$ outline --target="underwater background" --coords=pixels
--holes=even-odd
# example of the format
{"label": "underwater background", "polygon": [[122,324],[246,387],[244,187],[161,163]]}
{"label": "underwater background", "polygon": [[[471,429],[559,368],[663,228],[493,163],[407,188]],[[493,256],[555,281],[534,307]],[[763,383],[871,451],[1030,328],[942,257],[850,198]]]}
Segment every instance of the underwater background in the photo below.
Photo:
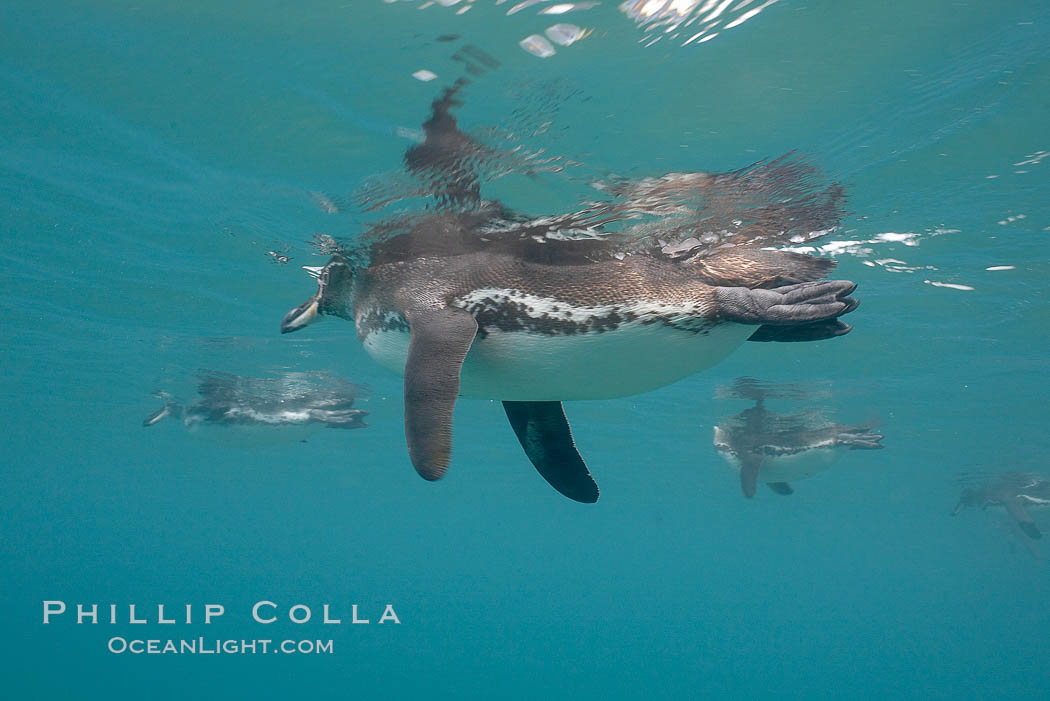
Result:
{"label": "underwater background", "polygon": [[[6,0],[0,7],[0,249],[2,337],[0,553],[4,698],[927,698],[1046,698],[1050,677],[1050,574],[1044,550],[992,509],[953,512],[963,479],[1009,472],[1049,473],[1050,305],[1050,4],[1033,2],[842,2],[837,0],[599,3],[414,1],[40,2]],[[566,403],[577,442],[603,492],[594,506],[565,500],[534,473],[496,401],[458,402],[453,465],[440,483],[419,480],[403,446],[401,380],[367,358],[348,323],[335,319],[282,338],[278,322],[316,288],[300,267],[324,264],[317,240],[352,237],[380,216],[354,204],[369,179],[397,170],[439,90],[466,74],[460,125],[553,161],[549,172],[496,179],[490,194],[534,215],[566,211],[587,197],[585,172],[640,178],[675,171],[730,171],[795,150],[845,188],[847,217],[814,247],[839,261],[833,276],[858,282],[850,335],[813,344],[746,344],[713,369],[657,391],[620,400]],[[844,424],[877,423],[884,450],[852,452],[784,497],[762,488],[750,501],[712,444],[713,426],[751,405],[718,391],[741,377],[815,388],[818,404]],[[356,401],[369,427],[345,430],[141,424],[164,404],[157,391],[190,403],[200,371],[260,379],[315,372],[368,388]],[[106,649],[110,637],[333,640],[333,654],[131,655]],[[122,605],[197,607],[192,625],[76,624],[71,612],[43,626],[44,600]],[[249,610],[260,599],[278,603],[279,623],[254,624]],[[310,605],[315,620],[296,626],[284,615],[293,604]],[[227,614],[206,627],[198,618],[204,603],[223,603]],[[394,606],[401,623],[377,624],[386,603]],[[318,623],[325,602],[345,624]],[[371,625],[348,624],[355,602]]]}

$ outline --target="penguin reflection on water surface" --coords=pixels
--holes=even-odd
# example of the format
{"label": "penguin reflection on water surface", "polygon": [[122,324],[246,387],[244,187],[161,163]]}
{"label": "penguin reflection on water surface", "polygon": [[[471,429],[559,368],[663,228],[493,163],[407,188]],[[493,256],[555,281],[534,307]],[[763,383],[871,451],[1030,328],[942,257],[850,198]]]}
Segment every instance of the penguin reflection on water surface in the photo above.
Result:
{"label": "penguin reflection on water surface", "polygon": [[[596,502],[599,489],[576,449],[561,401],[623,397],[662,387],[714,365],[746,341],[803,341],[833,338],[851,330],[838,318],[856,308],[853,282],[824,279],[835,261],[760,247],[798,240],[797,222],[804,222],[803,241],[832,228],[838,220],[841,192],[835,185],[820,193],[803,192],[799,167],[779,161],[751,171],[722,174],[685,173],[616,186],[621,202],[595,204],[580,212],[530,220],[480,198],[480,168],[493,153],[459,130],[451,111],[462,80],[433,103],[423,143],[408,149],[405,169],[426,183],[438,206],[374,226],[357,250],[334,255],[323,268],[309,271],[317,278],[317,293],[283,318],[282,333],[298,330],[324,315],[352,320],[365,350],[379,363],[404,376],[405,430],[410,460],[426,480],[440,479],[450,463],[453,410],[457,397],[499,399],[527,456],[545,479],[563,495],[581,502]],[[746,211],[715,211],[711,203],[672,233],[669,216],[664,232],[695,243],[670,252],[659,244],[628,231],[606,236],[603,224],[684,211],[674,197],[733,204],[738,196],[753,205]],[[707,229],[711,221],[733,221],[737,229]],[[767,205],[753,207],[765,194]]]}
{"label": "penguin reflection on water surface", "polygon": [[791,414],[780,414],[767,410],[765,399],[805,399],[806,392],[793,387],[763,386],[748,378],[741,378],[728,391],[722,390],[721,396],[755,400],[754,406],[730,418],[724,420],[714,427],[714,446],[723,458],[740,473],[741,488],[745,497],[753,498],[759,482],[764,482],[774,493],[788,495],[795,493],[790,483],[805,479],[830,468],[846,450],[875,450],[884,448],[880,442],[885,436],[874,432],[871,425],[845,425],[831,421],[820,411],[810,411]]}

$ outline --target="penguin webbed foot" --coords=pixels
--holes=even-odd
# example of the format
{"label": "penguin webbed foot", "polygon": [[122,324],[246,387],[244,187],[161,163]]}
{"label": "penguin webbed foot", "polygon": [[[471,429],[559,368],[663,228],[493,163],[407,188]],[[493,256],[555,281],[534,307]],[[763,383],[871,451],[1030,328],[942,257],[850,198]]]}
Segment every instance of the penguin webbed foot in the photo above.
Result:
{"label": "penguin webbed foot", "polygon": [[[728,321],[746,324],[788,326],[830,321],[856,309],[859,303],[849,295],[857,288],[855,283],[842,280],[821,280],[790,285],[773,289],[754,289],[743,287],[717,287],[715,293],[719,316]],[[832,326],[827,330],[834,330],[840,327]]]}

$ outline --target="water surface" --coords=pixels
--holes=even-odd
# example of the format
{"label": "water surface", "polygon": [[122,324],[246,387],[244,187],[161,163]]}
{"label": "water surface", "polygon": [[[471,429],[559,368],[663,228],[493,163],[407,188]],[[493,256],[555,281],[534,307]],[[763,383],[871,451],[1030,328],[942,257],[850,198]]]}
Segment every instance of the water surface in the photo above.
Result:
{"label": "water surface", "polygon": [[[892,9],[861,2],[674,3],[683,16],[646,22],[611,3],[540,15],[554,5],[475,2],[146,2],[8,2],[0,11],[0,155],[3,471],[2,537],[5,697],[394,697],[1043,698],[1047,682],[1048,568],[991,509],[950,516],[965,472],[1047,471],[1048,307],[1050,9],[1038,3],[921,1]],[[555,173],[495,180],[490,194],[533,214],[564,211],[581,199],[589,173],[645,178],[671,171],[728,171],[796,149],[847,190],[849,215],[817,246],[839,260],[836,275],[860,283],[851,335],[811,344],[747,344],[714,369],[658,391],[622,400],[568,403],[576,439],[603,491],[594,507],[565,501],[533,473],[495,401],[464,400],[457,407],[454,469],[438,484],[418,479],[403,448],[401,382],[364,355],[350,325],[336,319],[284,338],[277,324],[314,286],[299,266],[323,264],[316,236],[353,237],[378,216],[355,206],[355,193],[374,176],[396,170],[438,91],[468,71],[456,53],[470,44],[500,63],[474,74],[459,115],[472,134],[512,133],[525,147],[580,164]],[[712,446],[712,426],[749,404],[714,394],[740,376],[828,388],[824,401],[843,422],[879,419],[885,450],[852,452],[785,498],[763,489],[750,501]],[[253,377],[319,371],[370,387],[368,429],[243,439],[231,431],[189,431],[176,420],[142,428],[159,388],[192,397],[199,370]],[[224,604],[229,613],[211,626],[41,624],[41,601]],[[111,636],[333,639],[332,655],[114,656],[105,644]],[[255,624],[249,608],[262,599],[371,612],[373,625]],[[545,59],[518,43],[561,22],[591,32]],[[375,625],[384,603],[394,603],[401,625]]]}

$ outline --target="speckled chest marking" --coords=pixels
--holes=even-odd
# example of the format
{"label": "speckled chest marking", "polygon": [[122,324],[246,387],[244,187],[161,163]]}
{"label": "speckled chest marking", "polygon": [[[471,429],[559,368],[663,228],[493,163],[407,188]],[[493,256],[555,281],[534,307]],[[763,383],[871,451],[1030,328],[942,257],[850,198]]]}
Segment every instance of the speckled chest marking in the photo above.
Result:
{"label": "speckled chest marking", "polygon": [[[478,289],[452,300],[452,305],[471,311],[480,328],[462,368],[460,395],[467,397],[530,401],[610,398],[635,394],[665,386],[717,363],[749,337],[755,327],[710,321],[694,301],[674,304],[651,300],[633,300],[593,306],[573,305],[562,300],[533,295],[516,290]],[[395,372],[402,373],[409,343],[408,324],[399,312],[373,307],[360,310],[356,319],[363,346],[377,361]]]}
{"label": "speckled chest marking", "polygon": [[479,322],[480,333],[486,334],[492,331],[524,331],[553,336],[614,331],[625,325],[636,323],[643,326],[657,324],[695,333],[705,333],[717,324],[703,317],[703,309],[694,302],[669,303],[652,300],[633,300],[590,306],[573,305],[553,298],[540,296],[513,289],[484,288],[473,291],[455,300],[453,304],[471,312]]}

